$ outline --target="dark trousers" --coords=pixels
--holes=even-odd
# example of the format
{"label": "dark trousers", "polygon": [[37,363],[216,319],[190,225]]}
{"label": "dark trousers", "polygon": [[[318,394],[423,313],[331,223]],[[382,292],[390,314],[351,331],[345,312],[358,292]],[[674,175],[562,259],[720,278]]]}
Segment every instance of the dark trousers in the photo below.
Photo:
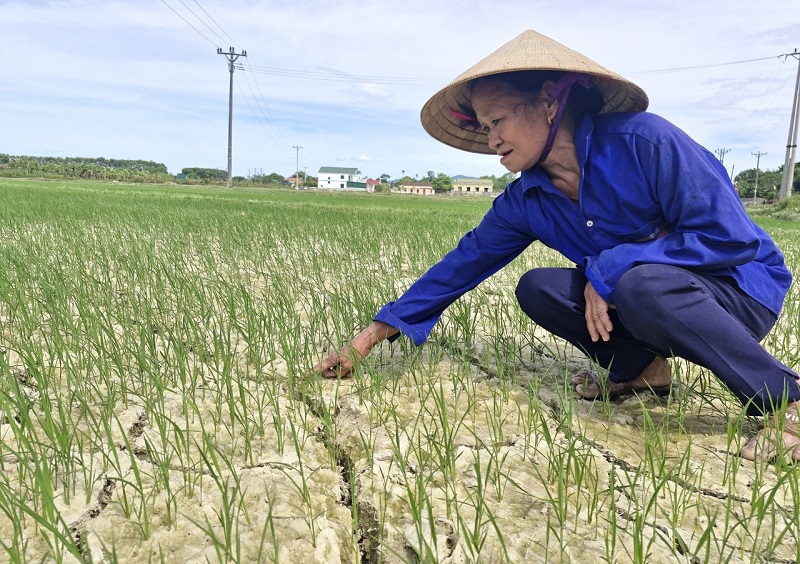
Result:
{"label": "dark trousers", "polygon": [[715,277],[673,266],[650,264],[632,268],[618,281],[613,297],[616,309],[608,311],[614,327],[609,342],[592,342],[586,326],[584,290],[587,280],[582,270],[573,268],[541,268],[528,271],[519,281],[516,296],[524,312],[538,325],[578,347],[601,366],[610,370],[609,377],[614,383],[635,380],[657,355],[665,357],[677,356],[709,369],[731,390],[752,415],[771,412],[785,399],[790,402],[800,401],[800,388],[797,381],[798,375],[770,355],[759,343],[777,321],[775,314],[739,290],[733,279]]}

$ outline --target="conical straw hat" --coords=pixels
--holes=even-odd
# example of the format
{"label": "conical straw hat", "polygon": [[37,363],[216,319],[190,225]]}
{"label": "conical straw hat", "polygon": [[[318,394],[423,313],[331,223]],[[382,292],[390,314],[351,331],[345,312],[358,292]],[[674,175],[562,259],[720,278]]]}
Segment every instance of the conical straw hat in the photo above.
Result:
{"label": "conical straw hat", "polygon": [[448,85],[437,93],[422,107],[421,116],[422,126],[434,138],[452,147],[475,153],[494,154],[493,150],[488,147],[486,134],[479,130],[474,131],[463,128],[461,122],[450,110],[471,106],[467,94],[467,86],[470,81],[480,77],[507,72],[531,70],[538,71],[558,71],[584,73],[589,77],[590,86],[598,89],[602,94],[604,103],[600,113],[635,111],[644,111],[648,105],[647,95],[640,87],[581,54],[535,31],[527,30],[458,76]]}

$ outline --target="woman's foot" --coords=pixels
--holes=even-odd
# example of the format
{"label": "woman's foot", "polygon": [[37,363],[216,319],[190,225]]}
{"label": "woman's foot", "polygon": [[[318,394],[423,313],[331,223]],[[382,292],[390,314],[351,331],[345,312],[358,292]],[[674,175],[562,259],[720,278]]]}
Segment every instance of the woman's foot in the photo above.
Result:
{"label": "woman's foot", "polygon": [[800,462],[800,401],[788,405],[786,411],[773,414],[770,418],[768,423],[760,428],[759,432],[748,441],[740,451],[740,456],[751,461],[758,460],[764,462],[770,461],[781,455],[786,459],[790,459],[796,462]]}
{"label": "woman's foot", "polygon": [[672,387],[671,369],[668,361],[664,357],[657,356],[636,379],[628,382],[616,383],[609,380],[601,380],[596,372],[591,370],[583,370],[575,374],[571,380],[577,394],[584,399],[592,400],[600,398],[614,399],[635,393],[649,391],[658,396],[670,395]]}

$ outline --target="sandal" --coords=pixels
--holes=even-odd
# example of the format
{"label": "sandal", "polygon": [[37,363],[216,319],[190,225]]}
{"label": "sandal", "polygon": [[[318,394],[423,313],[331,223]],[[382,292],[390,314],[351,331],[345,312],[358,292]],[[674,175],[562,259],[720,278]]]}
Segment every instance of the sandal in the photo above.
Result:
{"label": "sandal", "polygon": [[607,379],[601,379],[599,374],[596,370],[584,369],[572,376],[571,381],[577,394],[583,399],[592,400],[605,398],[610,399],[616,399],[644,392],[650,392],[659,397],[669,396],[673,388],[672,382],[666,385],[652,386],[643,381],[639,378],[630,382],[615,383]]}
{"label": "sandal", "polygon": [[760,425],[758,433],[749,440],[740,450],[740,456],[746,460],[768,462],[773,460],[781,454],[795,462],[800,462],[800,417],[794,414],[786,413],[781,425],[776,424],[775,415],[771,416],[768,425]]}

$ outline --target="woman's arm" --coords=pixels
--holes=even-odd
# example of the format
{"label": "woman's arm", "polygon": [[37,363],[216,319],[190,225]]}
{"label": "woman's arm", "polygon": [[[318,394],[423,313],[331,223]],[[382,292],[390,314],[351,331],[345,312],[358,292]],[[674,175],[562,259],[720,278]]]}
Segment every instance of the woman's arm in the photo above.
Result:
{"label": "woman's arm", "polygon": [[324,378],[333,378],[347,376],[353,369],[356,363],[368,355],[374,346],[399,332],[399,330],[380,321],[373,321],[369,326],[365,328],[349,343],[314,366],[313,372],[321,374]]}

